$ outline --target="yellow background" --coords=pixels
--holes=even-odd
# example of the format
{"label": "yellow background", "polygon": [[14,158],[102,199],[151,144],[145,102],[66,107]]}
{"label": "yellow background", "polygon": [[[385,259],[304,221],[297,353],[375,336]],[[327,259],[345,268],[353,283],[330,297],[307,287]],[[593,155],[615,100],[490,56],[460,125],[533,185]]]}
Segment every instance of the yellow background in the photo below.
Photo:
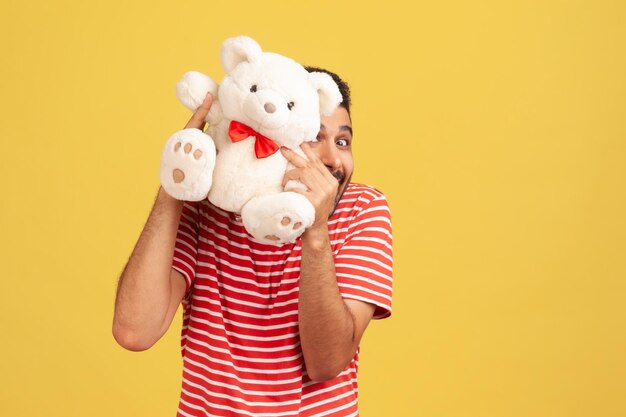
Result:
{"label": "yellow background", "polygon": [[411,2],[143,1],[0,1],[0,185],[0,250],[3,274],[0,296],[0,416],[174,416],[179,392],[181,364],[178,348],[179,318],[165,338],[150,351],[132,354],[115,345],[110,330],[116,281],[145,221],[157,189],[160,153],[167,136],[182,127],[190,114],[175,99],[174,84],[186,70],[198,69],[220,79],[219,48],[225,38],[243,33],[253,37],[266,49],[339,72],[352,84],[354,105],[356,180],[375,185],[387,194],[393,211],[395,253],[394,316],[370,326],[361,349],[360,398],[362,416],[487,417],[626,416],[626,7],[624,1],[447,1]]}

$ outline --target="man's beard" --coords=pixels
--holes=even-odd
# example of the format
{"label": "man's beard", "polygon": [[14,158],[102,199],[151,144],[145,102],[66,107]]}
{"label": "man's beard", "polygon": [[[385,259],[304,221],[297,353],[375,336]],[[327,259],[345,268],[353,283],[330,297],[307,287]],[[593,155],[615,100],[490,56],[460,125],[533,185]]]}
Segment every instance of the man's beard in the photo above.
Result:
{"label": "man's beard", "polygon": [[338,204],[340,200],[347,188],[347,185],[350,183],[352,174],[346,180],[345,174],[340,171],[330,173],[338,180],[339,183],[337,195],[335,199],[334,206],[329,216],[330,218],[335,211]]}
{"label": "man's beard", "polygon": [[334,171],[336,172],[331,172],[331,175],[337,179],[340,185],[340,187],[345,178],[345,174],[341,171]]}

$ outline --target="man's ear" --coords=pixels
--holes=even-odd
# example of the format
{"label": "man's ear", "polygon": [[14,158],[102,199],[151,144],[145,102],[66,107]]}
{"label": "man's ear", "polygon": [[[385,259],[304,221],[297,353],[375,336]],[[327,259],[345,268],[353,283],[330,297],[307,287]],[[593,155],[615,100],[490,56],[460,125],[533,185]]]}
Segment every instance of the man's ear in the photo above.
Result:
{"label": "man's ear", "polygon": [[314,88],[317,90],[319,98],[320,112],[321,116],[327,116],[331,115],[342,101],[342,96],[337,85],[329,74],[319,72],[311,72],[309,75],[309,79]]}
{"label": "man's ear", "polygon": [[221,51],[221,60],[224,70],[228,73],[232,71],[236,66],[245,61],[252,62],[257,59],[262,55],[262,50],[259,44],[251,38],[244,36],[238,36],[240,37],[229,38],[223,43]]}

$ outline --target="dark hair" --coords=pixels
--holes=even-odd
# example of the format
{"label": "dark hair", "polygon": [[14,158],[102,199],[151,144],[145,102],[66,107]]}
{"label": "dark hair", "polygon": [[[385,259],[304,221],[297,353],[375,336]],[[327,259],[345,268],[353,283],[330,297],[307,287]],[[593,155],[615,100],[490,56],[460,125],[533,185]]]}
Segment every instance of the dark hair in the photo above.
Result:
{"label": "dark hair", "polygon": [[316,67],[312,66],[305,66],[304,68],[309,72],[321,72],[330,75],[337,85],[342,96],[343,100],[340,104],[341,107],[345,108],[350,116],[350,107],[351,103],[350,90],[348,84],[335,73],[330,71],[323,68]]}

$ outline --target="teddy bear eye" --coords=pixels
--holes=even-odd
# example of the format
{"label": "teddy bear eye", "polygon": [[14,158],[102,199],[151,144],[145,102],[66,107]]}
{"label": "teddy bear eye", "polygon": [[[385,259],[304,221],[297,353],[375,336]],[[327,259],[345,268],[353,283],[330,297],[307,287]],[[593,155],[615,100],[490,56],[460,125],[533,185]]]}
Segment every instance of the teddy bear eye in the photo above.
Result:
{"label": "teddy bear eye", "polygon": [[257,85],[252,85],[251,89],[250,87],[250,92],[256,92],[257,90]]}
{"label": "teddy bear eye", "polygon": [[291,110],[294,106],[296,104],[292,101],[293,102],[289,102],[287,105],[288,109]]}

